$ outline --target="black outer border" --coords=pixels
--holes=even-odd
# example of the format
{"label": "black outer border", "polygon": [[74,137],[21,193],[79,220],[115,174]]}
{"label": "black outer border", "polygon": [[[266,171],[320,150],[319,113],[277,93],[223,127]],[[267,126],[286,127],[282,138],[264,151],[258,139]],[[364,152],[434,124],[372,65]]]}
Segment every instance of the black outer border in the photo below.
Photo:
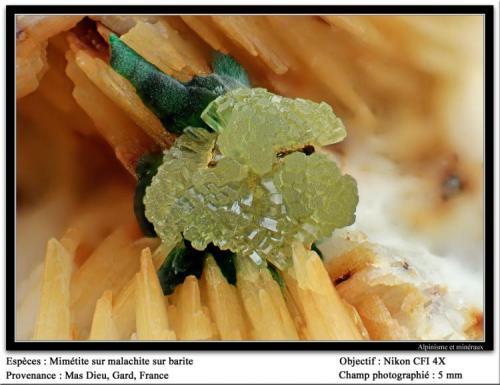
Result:
{"label": "black outer border", "polygon": [[[492,5],[379,5],[368,6],[334,5],[309,6],[305,5],[289,6],[274,5],[264,6],[205,5],[201,6],[116,6],[112,5],[94,6],[15,5],[6,7],[6,190],[6,254],[6,350],[11,351],[166,351],[193,351],[236,350],[245,351],[272,350],[285,351],[423,351],[418,345],[425,345],[435,353],[456,350],[461,345],[466,345],[474,350],[462,350],[467,352],[478,351],[491,351],[494,347],[494,297],[494,139],[494,81],[493,77],[494,53],[494,9]],[[201,342],[197,341],[167,342],[23,342],[15,341],[15,288],[15,177],[15,44],[15,14],[42,14],[46,13],[55,14],[118,13],[144,14],[327,14],[480,14],[485,16],[485,107],[484,111],[485,171],[485,305],[484,313],[485,325],[485,340],[480,342],[412,341],[370,341],[356,342],[352,341],[284,342],[271,341],[233,342]]]}

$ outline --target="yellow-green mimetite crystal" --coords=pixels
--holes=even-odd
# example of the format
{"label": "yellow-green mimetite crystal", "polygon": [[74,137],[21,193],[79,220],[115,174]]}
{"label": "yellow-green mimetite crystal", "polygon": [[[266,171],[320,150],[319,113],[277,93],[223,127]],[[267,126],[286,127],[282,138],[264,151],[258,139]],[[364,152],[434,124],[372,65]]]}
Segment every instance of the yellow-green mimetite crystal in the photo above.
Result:
{"label": "yellow-green mimetite crystal", "polygon": [[267,260],[282,269],[287,267],[291,259],[291,245],[295,240],[308,245],[331,234],[333,230],[352,224],[358,199],[356,182],[352,177],[342,174],[335,163],[327,156],[317,152],[307,155],[300,151],[307,146],[317,147],[335,143],[344,139],[346,132],[341,120],[337,118],[328,104],[282,97],[260,88],[241,88],[229,92],[210,103],[202,114],[202,118],[215,132],[209,132],[201,128],[187,127],[170,150],[165,152],[163,162],[146,193],[144,199],[146,216],[164,243],[173,244],[180,240],[182,235],[197,249],[204,250],[210,242],[222,249],[228,249],[242,256],[247,256],[259,265]]}

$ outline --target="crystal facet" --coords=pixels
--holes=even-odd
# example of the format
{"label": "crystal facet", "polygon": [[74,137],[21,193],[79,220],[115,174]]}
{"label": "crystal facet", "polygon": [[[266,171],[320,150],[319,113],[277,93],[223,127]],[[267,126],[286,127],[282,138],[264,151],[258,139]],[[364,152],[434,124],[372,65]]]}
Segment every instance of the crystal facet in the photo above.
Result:
{"label": "crystal facet", "polygon": [[345,138],[345,129],[328,104],[298,99],[291,99],[275,95],[263,89],[237,89],[216,99],[205,110],[201,117],[216,131],[212,134],[201,128],[188,127],[170,150],[164,153],[164,160],[145,195],[146,216],[164,242],[175,243],[181,239],[181,234],[196,248],[201,250],[211,243],[222,249],[227,249],[260,263],[265,259],[283,269],[290,263],[291,245],[297,240],[307,244],[331,234],[334,229],[352,224],[358,199],[356,183],[350,176],[341,174],[336,164],[325,155],[316,152],[309,155],[299,151],[306,146],[319,146],[337,142]]}

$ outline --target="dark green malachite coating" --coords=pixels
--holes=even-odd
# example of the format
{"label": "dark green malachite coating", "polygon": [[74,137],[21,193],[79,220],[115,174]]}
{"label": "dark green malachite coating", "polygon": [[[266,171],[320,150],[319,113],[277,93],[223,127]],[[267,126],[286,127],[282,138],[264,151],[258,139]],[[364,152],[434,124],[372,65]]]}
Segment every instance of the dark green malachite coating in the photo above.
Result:
{"label": "dark green malachite coating", "polygon": [[206,255],[205,251],[200,251],[193,249],[188,241],[181,240],[166,257],[158,271],[158,276],[164,295],[168,295],[173,293],[176,286],[184,282],[185,278],[190,275],[193,275],[200,279],[203,268],[203,266]]}
{"label": "dark green malachite coating", "polygon": [[285,289],[285,283],[283,277],[282,277],[280,272],[275,266],[268,262],[267,267],[272,277],[278,284],[282,290]]}
{"label": "dark green malachite coating", "polygon": [[138,223],[145,236],[150,237],[157,237],[153,224],[151,224],[145,216],[145,206],[143,200],[146,188],[151,184],[152,178],[156,175],[157,171],[163,160],[163,153],[152,153],[148,154],[145,154],[137,161],[136,170],[137,181],[134,198],[134,212]]}
{"label": "dark green malachite coating", "polygon": [[206,257],[210,255],[214,258],[220,270],[230,285],[236,285],[236,270],[234,262],[234,254],[227,250],[221,250],[212,244],[202,251],[197,250],[192,247],[189,241],[182,239],[169,253],[160,267],[158,271],[159,280],[164,294],[168,295],[174,292],[176,286],[184,282],[185,278],[190,275],[194,275],[200,279]]}
{"label": "dark green malachite coating", "polygon": [[137,93],[146,106],[154,112],[162,122],[162,123],[170,117],[182,113],[188,102],[189,95],[186,86],[174,78],[169,76],[152,64],[147,61],[115,35],[111,33],[110,37],[111,55],[110,64],[113,69],[130,81],[135,88]]}
{"label": "dark green malachite coating", "polygon": [[236,285],[237,277],[235,263],[234,258],[235,254],[228,250],[222,250],[212,244],[210,244],[205,251],[213,257],[223,275],[226,279],[228,283],[232,285]]}
{"label": "dark green malachite coating", "polygon": [[183,129],[188,126],[203,127],[210,130],[200,116],[204,109],[211,101],[232,89],[245,87],[249,86],[248,77],[242,67],[232,57],[221,54],[216,54],[214,60],[214,73],[207,76],[196,76],[188,82],[183,83],[164,73],[157,67],[146,60],[115,35],[111,34],[109,39],[111,50],[110,64],[113,69],[130,81],[135,88],[137,93],[146,106],[157,116],[168,131],[178,134],[182,133]]}
{"label": "dark green malachite coating", "polygon": [[213,71],[217,74],[226,76],[237,81],[241,84],[247,87],[251,86],[246,72],[242,66],[235,60],[231,56],[216,52],[213,57],[212,66]]}
{"label": "dark green malachite coating", "polygon": [[313,251],[317,253],[321,260],[324,260],[324,258],[323,254],[319,248],[317,247],[316,243],[312,243],[311,248],[312,252]]}

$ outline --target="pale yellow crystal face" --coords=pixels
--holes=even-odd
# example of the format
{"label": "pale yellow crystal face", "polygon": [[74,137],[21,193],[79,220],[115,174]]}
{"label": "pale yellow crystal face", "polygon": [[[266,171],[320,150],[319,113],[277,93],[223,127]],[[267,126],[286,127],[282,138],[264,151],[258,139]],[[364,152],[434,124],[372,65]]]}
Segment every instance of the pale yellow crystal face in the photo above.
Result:
{"label": "pale yellow crystal face", "polygon": [[220,134],[217,142],[221,153],[226,156],[231,157],[250,167],[252,171],[260,175],[269,172],[275,162],[277,153],[294,149],[302,148],[307,145],[320,146],[341,142],[347,134],[341,120],[337,118],[329,105],[325,103],[316,103],[303,99],[293,99],[275,95],[262,88],[241,88],[232,91],[210,103],[202,114],[202,119],[216,132]]}
{"label": "pale yellow crystal face", "polygon": [[281,268],[288,267],[292,242],[297,241],[307,244],[330,235],[333,230],[353,223],[355,210],[358,200],[356,183],[353,178],[341,174],[337,166],[327,156],[316,153],[308,155],[292,150],[300,150],[306,145],[325,145],[341,140],[345,135],[345,130],[328,105],[279,97],[261,89],[232,91],[211,103],[201,117],[217,132],[210,133],[200,128],[187,128],[171,149],[165,153],[164,160],[145,195],[146,216],[164,242],[175,244],[183,235],[196,249],[204,250],[209,243],[248,257],[259,265],[267,260]]}

